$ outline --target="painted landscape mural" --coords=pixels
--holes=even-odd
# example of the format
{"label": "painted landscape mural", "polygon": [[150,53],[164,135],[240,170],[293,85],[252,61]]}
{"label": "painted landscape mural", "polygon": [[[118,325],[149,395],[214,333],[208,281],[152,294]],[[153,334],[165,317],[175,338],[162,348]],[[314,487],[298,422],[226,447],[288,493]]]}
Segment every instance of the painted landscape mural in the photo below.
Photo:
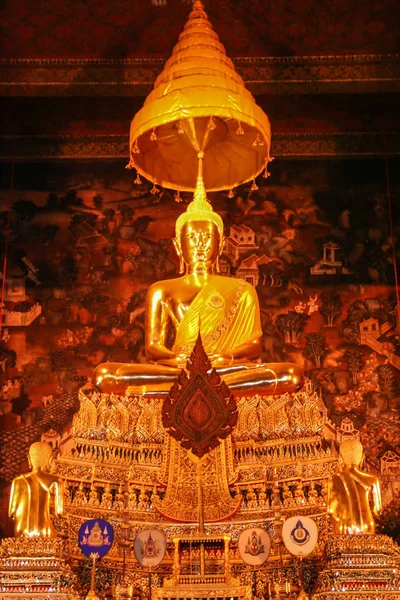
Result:
{"label": "painted landscape mural", "polygon": [[[398,537],[400,474],[399,432],[400,364],[400,326],[395,267],[396,242],[400,233],[400,173],[398,161],[388,161],[389,185],[384,160],[274,161],[270,179],[258,178],[256,186],[244,185],[229,198],[227,193],[212,193],[209,198],[224,220],[226,241],[221,261],[221,273],[247,280],[257,289],[262,316],[264,360],[268,361],[293,361],[306,370],[306,387],[318,391],[325,408],[325,438],[337,442],[347,435],[359,436],[365,448],[369,468],[381,476],[385,508],[380,524],[381,530]],[[144,362],[144,300],[147,288],[156,280],[177,276],[178,264],[171,241],[175,220],[191,199],[188,193],[175,198],[173,192],[155,189],[147,182],[135,183],[135,177],[120,161],[93,163],[16,164],[14,190],[10,191],[11,167],[4,170],[1,182],[1,265],[7,248],[0,347],[1,486],[3,535],[6,530],[7,485],[23,469],[28,444],[40,438],[59,440],[67,431],[78,405],[77,390],[87,381],[96,365],[104,361]]]}

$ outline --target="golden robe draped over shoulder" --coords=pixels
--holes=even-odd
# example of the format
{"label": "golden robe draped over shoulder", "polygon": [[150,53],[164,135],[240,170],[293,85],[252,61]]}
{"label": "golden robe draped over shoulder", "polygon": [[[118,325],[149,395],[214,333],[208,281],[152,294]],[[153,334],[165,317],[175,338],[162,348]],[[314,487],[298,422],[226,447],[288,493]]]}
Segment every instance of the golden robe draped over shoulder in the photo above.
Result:
{"label": "golden robe draped over shoulder", "polygon": [[236,347],[254,340],[262,336],[258,299],[255,289],[247,282],[232,278],[223,278],[224,297],[218,290],[213,281],[206,285],[197,295],[177,327],[173,351],[177,353],[190,354],[197,338],[200,325],[200,331],[204,348],[208,355],[216,353],[230,355]]}

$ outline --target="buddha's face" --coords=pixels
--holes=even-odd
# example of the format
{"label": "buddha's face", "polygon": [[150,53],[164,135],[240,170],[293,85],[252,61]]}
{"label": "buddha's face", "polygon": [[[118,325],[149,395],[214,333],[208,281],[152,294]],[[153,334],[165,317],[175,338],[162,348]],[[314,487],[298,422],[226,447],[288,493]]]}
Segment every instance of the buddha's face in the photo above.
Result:
{"label": "buddha's face", "polygon": [[211,221],[188,221],[183,225],[177,249],[186,265],[192,267],[209,268],[214,264],[221,251],[221,242],[219,232],[217,226]]}

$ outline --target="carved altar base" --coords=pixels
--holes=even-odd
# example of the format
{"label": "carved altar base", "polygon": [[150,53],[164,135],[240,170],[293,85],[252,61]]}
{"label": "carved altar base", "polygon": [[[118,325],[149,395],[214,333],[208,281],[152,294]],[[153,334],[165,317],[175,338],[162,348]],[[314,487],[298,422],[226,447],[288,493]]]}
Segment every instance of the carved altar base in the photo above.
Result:
{"label": "carved altar base", "polygon": [[[76,533],[85,519],[92,518],[112,519],[117,539],[124,537],[124,528],[129,525],[129,538],[134,538],[137,532],[150,527],[163,530],[167,539],[167,552],[160,569],[165,578],[172,579],[173,561],[172,543],[175,536],[194,534],[199,514],[198,474],[196,464],[181,445],[165,431],[162,421],[163,398],[151,396],[100,394],[89,387],[79,391],[80,409],[73,419],[72,440],[60,448],[61,454],[52,462],[52,472],[65,479],[65,503],[69,526],[69,548],[74,557],[80,555]],[[324,421],[317,392],[302,392],[275,396],[246,395],[238,400],[238,423],[233,433],[209,453],[203,463],[203,512],[207,536],[229,534],[233,540],[230,546],[230,565],[233,577],[241,579],[239,583],[216,583],[213,590],[197,580],[196,593],[191,582],[180,581],[178,590],[158,584],[157,600],[180,597],[213,598],[213,592],[222,591],[229,598],[245,599],[249,592],[236,541],[242,530],[251,524],[268,528],[274,537],[276,513],[274,494],[279,489],[284,515],[305,514],[315,519],[321,532],[319,554],[328,534],[326,508],[327,479],[338,470],[336,454],[322,436]],[[279,545],[274,543],[271,550],[271,571],[267,581],[276,582],[279,576]],[[115,544],[104,561],[112,570],[121,568],[119,549]],[[130,573],[137,571],[137,563],[132,554],[126,552],[126,566]],[[187,575],[189,557],[183,557],[183,575]],[[127,590],[118,587],[117,598],[126,598]],[[222,564],[220,555],[211,559],[220,569]],[[286,597],[281,586],[279,592],[281,599]],[[192,566],[199,561],[192,556]],[[278,598],[278,591],[273,588],[272,593]]]}
{"label": "carved altar base", "polygon": [[319,575],[313,600],[383,600],[398,599],[400,595],[400,548],[394,543],[392,539],[384,535],[337,535],[329,539],[326,546],[326,552],[328,561],[324,569]]}
{"label": "carved altar base", "polygon": [[153,591],[152,596],[152,600],[166,600],[187,598],[191,600],[204,600],[208,599],[229,600],[251,600],[252,596],[251,587],[238,585],[208,584],[194,586],[188,585],[179,585],[173,589],[159,588]]}
{"label": "carved altar base", "polygon": [[74,577],[65,559],[65,543],[62,539],[46,538],[37,538],[20,537],[3,539],[0,544],[0,600],[14,600],[23,597],[27,600],[46,600],[50,597],[54,600],[79,600],[79,596],[73,589]]}
{"label": "carved altar base", "polygon": [[173,538],[174,546],[173,573],[172,578],[164,580],[163,587],[153,590],[152,600],[164,600],[186,598],[197,600],[209,599],[213,598],[221,600],[227,599],[244,600],[251,600],[252,596],[251,586],[240,585],[240,581],[232,576],[229,557],[230,536],[226,534],[218,535],[200,535],[177,536]]}

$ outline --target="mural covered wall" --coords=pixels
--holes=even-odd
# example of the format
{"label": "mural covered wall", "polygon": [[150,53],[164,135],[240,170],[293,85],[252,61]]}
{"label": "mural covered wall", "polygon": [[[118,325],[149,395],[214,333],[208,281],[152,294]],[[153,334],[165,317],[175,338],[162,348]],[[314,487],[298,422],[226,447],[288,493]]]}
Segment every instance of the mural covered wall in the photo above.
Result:
{"label": "mural covered wall", "polygon": [[[325,438],[336,441],[352,435],[361,437],[370,467],[381,475],[386,508],[383,526],[390,530],[400,510],[394,499],[400,487],[399,421],[400,373],[400,320],[396,294],[393,244],[400,234],[400,181],[398,160],[389,161],[391,211],[383,159],[342,161],[275,161],[271,179],[258,178],[256,190],[247,185],[236,190],[232,199],[225,192],[209,195],[215,208],[224,217],[226,241],[221,263],[221,273],[246,280],[256,287],[260,303],[263,331],[263,359],[274,362],[289,360],[301,365],[307,374],[307,388],[318,390],[326,408]],[[177,276],[178,264],[171,241],[175,220],[190,200],[189,194],[175,200],[173,192],[151,190],[149,183],[134,184],[135,175],[125,169],[122,162],[16,164],[13,194],[9,190],[11,169],[4,171],[1,189],[2,265],[6,237],[8,242],[0,350],[1,419],[4,464],[1,475],[4,488],[19,471],[30,443],[44,434],[57,445],[67,431],[77,406],[76,391],[90,377],[95,365],[106,360],[144,362],[144,300],[147,288],[156,280]]]}

